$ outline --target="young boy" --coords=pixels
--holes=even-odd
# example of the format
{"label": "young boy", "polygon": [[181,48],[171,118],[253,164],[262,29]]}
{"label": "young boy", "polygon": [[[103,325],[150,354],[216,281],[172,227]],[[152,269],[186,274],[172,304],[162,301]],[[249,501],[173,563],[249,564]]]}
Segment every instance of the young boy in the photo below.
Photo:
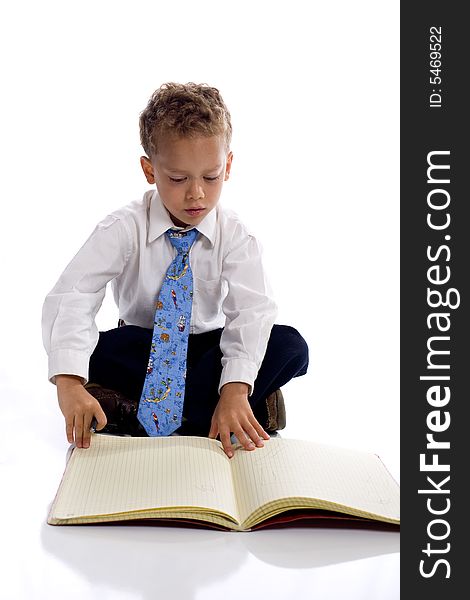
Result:
{"label": "young boy", "polygon": [[[47,296],[43,308],[43,341],[49,357],[49,378],[57,387],[59,405],[64,415],[68,441],[84,448],[89,447],[91,422],[96,419],[96,429],[134,435],[169,435],[172,431],[188,435],[219,436],[227,456],[232,457],[231,432],[248,451],[262,446],[269,432],[283,427],[283,400],[279,388],[292,378],[306,373],[308,362],[307,344],[294,328],[274,324],[276,311],[263,270],[259,244],[234,213],[218,204],[224,182],[229,178],[232,164],[230,115],[217,89],[206,85],[166,83],[154,92],[140,118],[141,143],[146,153],[140,160],[147,182],[157,188],[146,192],[142,199],[116,211],[101,221]],[[119,328],[99,333],[94,320],[110,281],[119,311]]]}

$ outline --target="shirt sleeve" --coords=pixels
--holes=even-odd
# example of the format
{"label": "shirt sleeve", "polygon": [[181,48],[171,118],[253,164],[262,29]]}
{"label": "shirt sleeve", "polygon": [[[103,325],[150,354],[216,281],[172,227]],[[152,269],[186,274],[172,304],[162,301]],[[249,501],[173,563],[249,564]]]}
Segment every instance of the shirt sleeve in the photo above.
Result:
{"label": "shirt sleeve", "polygon": [[107,283],[122,272],[131,252],[132,243],[130,234],[123,222],[111,215],[101,222],[66,268],[54,287],[45,299],[42,315],[42,327],[43,341],[49,360],[49,380],[55,384],[55,376],[59,374],[67,374],[79,376],[86,382],[88,378],[89,359],[98,341],[99,334],[95,321],[95,317],[104,299]]}
{"label": "shirt sleeve", "polygon": [[224,384],[237,381],[247,383],[250,387],[250,395],[252,394],[256,377],[264,356],[270,334],[277,312],[277,307],[272,297],[271,290],[262,265],[262,252],[258,241],[252,236],[247,234],[233,246],[223,260],[222,278],[228,283],[228,292],[221,307],[227,319],[220,343],[222,354],[222,372],[219,387],[219,391]]}

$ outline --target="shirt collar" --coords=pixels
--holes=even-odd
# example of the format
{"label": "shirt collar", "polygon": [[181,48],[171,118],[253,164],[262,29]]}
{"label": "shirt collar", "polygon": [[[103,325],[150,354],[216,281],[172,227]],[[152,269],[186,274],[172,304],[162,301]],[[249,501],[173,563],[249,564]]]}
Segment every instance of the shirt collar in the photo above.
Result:
{"label": "shirt collar", "polygon": [[[175,227],[171,219],[167,210],[163,204],[157,190],[155,190],[150,199],[148,237],[149,244],[165,233],[170,228]],[[212,247],[214,247],[216,234],[216,211],[214,207],[208,214],[195,228],[208,239]]]}

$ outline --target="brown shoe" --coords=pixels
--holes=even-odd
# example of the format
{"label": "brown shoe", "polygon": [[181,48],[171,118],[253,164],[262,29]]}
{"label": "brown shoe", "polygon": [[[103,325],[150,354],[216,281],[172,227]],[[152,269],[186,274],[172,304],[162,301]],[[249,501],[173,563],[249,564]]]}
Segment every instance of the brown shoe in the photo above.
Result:
{"label": "brown shoe", "polygon": [[101,433],[136,435],[145,435],[145,432],[137,419],[138,402],[131,401],[121,393],[107,388],[104,388],[98,384],[88,382],[84,387],[90,394],[98,400],[107,418],[107,422],[106,427],[98,431]]}
{"label": "brown shoe", "polygon": [[266,402],[268,416],[266,428],[265,428],[267,432],[273,432],[284,429],[286,425],[286,413],[283,395],[280,389],[278,389],[267,397]]}

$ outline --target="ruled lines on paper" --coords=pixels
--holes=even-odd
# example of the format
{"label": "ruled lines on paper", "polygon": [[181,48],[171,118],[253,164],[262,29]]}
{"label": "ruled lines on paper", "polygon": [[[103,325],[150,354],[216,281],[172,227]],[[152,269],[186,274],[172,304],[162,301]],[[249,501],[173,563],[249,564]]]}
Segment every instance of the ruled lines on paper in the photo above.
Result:
{"label": "ruled lines on paper", "polygon": [[54,508],[54,517],[58,519],[100,515],[161,508],[172,509],[176,507],[199,508],[220,511],[238,518],[229,461],[218,442],[200,437],[131,438],[94,434],[89,449],[74,449],[61,484]]}
{"label": "ruled lines on paper", "polygon": [[[240,516],[242,524],[253,513],[262,514],[261,506],[290,497],[299,499],[304,498],[317,499],[319,508],[332,508],[331,504],[347,507],[352,507],[363,513],[372,513],[395,519],[399,518],[399,488],[377,456],[373,454],[321,444],[310,441],[270,438],[263,447],[250,452],[238,448],[232,461],[232,471]],[[285,506],[285,502],[278,502],[278,506]]]}

